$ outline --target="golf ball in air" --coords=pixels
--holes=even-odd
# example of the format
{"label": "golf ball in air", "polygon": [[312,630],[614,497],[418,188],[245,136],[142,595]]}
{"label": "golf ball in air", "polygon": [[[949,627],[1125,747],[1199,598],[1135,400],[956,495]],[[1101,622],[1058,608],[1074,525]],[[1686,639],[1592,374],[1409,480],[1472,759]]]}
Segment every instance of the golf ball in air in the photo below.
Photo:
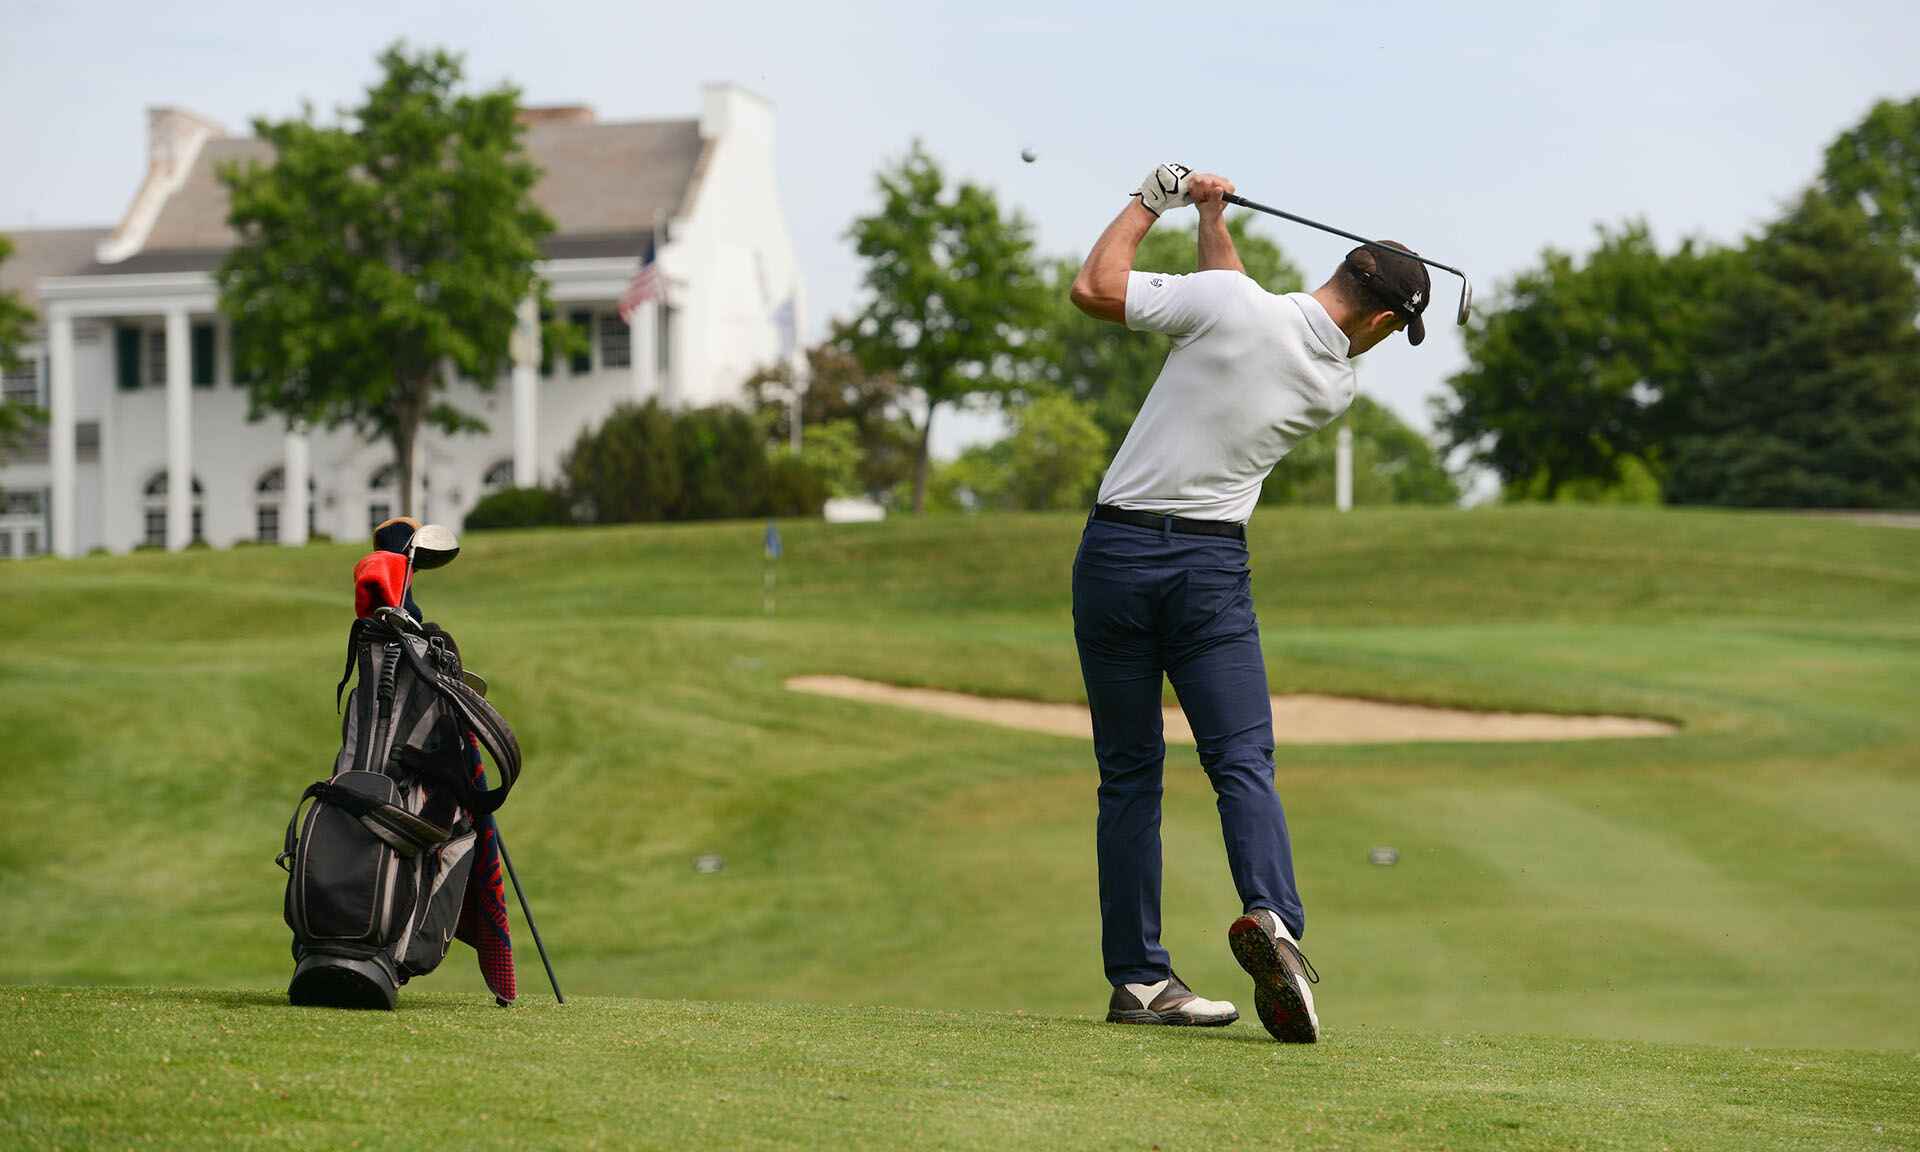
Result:
{"label": "golf ball in air", "polygon": [[1029,163],[1033,163],[1037,158],[1036,152],[1030,148],[1026,148],[1021,151],[1021,157],[1024,162]]}

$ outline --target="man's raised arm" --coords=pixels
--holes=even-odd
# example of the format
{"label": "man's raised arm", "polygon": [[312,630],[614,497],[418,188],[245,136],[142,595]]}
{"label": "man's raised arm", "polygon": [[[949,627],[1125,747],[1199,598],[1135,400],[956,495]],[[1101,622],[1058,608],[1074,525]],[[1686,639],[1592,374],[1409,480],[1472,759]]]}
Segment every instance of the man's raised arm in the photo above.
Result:
{"label": "man's raised arm", "polygon": [[1222,269],[1245,272],[1224,223],[1224,195],[1235,190],[1231,182],[1210,173],[1194,174],[1183,165],[1164,164],[1154,168],[1126,207],[1105,229],[1088,254],[1072,285],[1070,299],[1081,311],[1098,319],[1125,324],[1128,279],[1139,245],[1157,218],[1166,210],[1193,204],[1199,206],[1201,217],[1199,233],[1199,269],[1208,270]]}
{"label": "man's raised arm", "polygon": [[1070,290],[1070,299],[1081,311],[1097,319],[1124,324],[1128,277],[1139,244],[1155,221],[1166,210],[1188,205],[1188,184],[1192,171],[1184,165],[1167,163],[1155,167],[1132,196],[1130,202],[1102,233],[1086,258]]}

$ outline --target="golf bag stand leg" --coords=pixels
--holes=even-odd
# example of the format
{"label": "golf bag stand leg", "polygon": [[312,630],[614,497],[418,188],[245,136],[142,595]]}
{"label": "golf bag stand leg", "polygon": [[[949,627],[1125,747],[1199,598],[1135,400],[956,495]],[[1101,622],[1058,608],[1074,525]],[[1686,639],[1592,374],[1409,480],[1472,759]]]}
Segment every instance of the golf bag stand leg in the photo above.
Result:
{"label": "golf bag stand leg", "polygon": [[528,904],[523,887],[518,879],[496,818],[495,823],[495,842],[499,849],[501,859],[515,892],[558,1003],[565,1003],[546,950]]}

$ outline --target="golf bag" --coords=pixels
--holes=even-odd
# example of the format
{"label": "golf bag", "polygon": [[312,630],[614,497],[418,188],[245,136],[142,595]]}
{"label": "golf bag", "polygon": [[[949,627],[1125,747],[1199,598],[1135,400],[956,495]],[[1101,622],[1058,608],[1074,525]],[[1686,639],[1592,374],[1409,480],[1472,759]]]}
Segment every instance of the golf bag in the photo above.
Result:
{"label": "golf bag", "polygon": [[[288,995],[294,1004],[392,1009],[399,985],[433,970],[445,956],[459,920],[476,844],[475,820],[498,809],[519,776],[521,751],[504,718],[462,679],[458,650],[449,634],[434,625],[420,625],[402,609],[383,609],[355,621],[348,639],[345,672],[336,691],[336,704],[349,681],[359,680],[347,697],[340,748],[330,778],[309,786],[296,806],[277,862],[289,873],[283,906],[297,964]],[[498,768],[498,787],[484,788],[469,741],[477,741]]]}

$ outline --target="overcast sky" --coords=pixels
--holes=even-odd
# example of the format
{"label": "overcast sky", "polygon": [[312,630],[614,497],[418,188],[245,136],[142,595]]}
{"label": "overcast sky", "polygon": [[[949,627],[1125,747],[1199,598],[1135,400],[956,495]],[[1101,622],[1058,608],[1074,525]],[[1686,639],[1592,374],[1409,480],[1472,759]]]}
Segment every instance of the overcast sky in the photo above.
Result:
{"label": "overcast sky", "polygon": [[[1878,99],[1920,93],[1920,5],[1911,0],[1761,3],[1619,0],[1611,3],[1129,4],[960,3],[427,3],[47,3],[7,0],[0,49],[0,148],[9,178],[0,184],[0,228],[114,223],[144,174],[146,106],[178,103],[243,131],[249,118],[354,102],[373,77],[373,54],[396,37],[462,51],[477,83],[517,82],[529,103],[588,102],[605,118],[694,117],[702,82],[736,81],[777,104],[781,192],[809,288],[814,334],[856,300],[858,266],[844,235],[849,219],[873,203],[869,175],[918,136],[953,174],[989,184],[1034,221],[1043,251],[1080,254],[1154,161],[1170,159],[1229,175],[1246,195],[1359,232],[1396,238],[1473,274],[1482,299],[1547,245],[1583,250],[1596,223],[1643,215],[1666,244],[1690,234],[1727,242],[1756,227],[1817,173],[1822,147]],[[1462,363],[1456,331],[1442,319],[1419,350],[1395,339],[1363,360],[1362,387],[1426,428],[1427,400]],[[1345,242],[1274,220],[1269,231],[1317,282],[1345,251]],[[956,419],[935,434],[947,453],[983,425]],[[1434,316],[1451,314],[1452,278],[1437,275]]]}

